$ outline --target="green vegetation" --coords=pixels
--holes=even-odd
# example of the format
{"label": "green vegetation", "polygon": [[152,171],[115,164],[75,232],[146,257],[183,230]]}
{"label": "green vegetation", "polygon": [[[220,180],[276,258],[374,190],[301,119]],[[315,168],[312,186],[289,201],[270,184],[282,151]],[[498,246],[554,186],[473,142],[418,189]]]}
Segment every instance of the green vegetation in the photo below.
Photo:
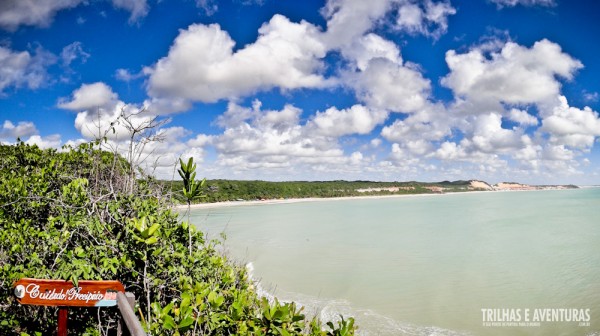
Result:
{"label": "green vegetation", "polygon": [[[56,332],[56,308],[19,305],[12,293],[12,283],[23,277],[78,280],[120,280],[136,296],[138,313],[144,327],[153,335],[353,335],[355,330],[353,318],[343,319],[335,324],[322,324],[319,320],[307,318],[294,303],[271,302],[258,297],[244,268],[231,262],[215,250],[220,241],[206,241],[203,235],[186,222],[182,222],[170,208],[160,184],[148,177],[141,176],[132,164],[117,155],[98,150],[99,143],[82,145],[78,148],[58,152],[20,143],[14,146],[0,145],[0,307],[0,335],[50,335]],[[107,335],[109,330],[114,330],[118,316],[116,308],[69,308],[69,335]],[[251,195],[260,195],[259,189]]]}
{"label": "green vegetation", "polygon": [[[468,190],[469,181],[461,181],[432,183],[414,182],[383,182],[361,181],[317,181],[313,182],[303,181],[277,182],[232,180],[206,180],[205,198],[199,199],[200,202],[213,202],[243,200],[293,198],[363,196],[372,195],[419,194],[440,192],[441,188],[445,192],[459,192]],[[173,192],[184,188],[182,181],[163,182]],[[379,190],[365,191],[368,189],[399,188],[393,191],[385,190]],[[184,197],[178,196],[178,200],[183,203],[188,202]]]}
{"label": "green vegetation", "polygon": [[[187,212],[188,224],[190,221],[190,210],[191,202],[204,196],[202,190],[206,181],[206,178],[201,181],[196,181],[196,164],[193,163],[193,158],[190,157],[187,164],[180,158],[180,169],[177,170],[183,182],[182,195],[188,204]],[[189,253],[191,254],[193,250],[192,243],[192,234],[190,229],[188,235],[189,239],[188,244]]]}

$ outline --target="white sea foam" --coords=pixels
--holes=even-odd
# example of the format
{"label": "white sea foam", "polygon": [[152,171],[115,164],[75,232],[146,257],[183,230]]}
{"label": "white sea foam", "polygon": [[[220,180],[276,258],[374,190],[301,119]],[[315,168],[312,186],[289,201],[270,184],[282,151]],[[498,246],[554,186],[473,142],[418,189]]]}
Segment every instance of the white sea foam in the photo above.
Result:
{"label": "white sea foam", "polygon": [[297,293],[287,292],[282,290],[272,289],[273,293],[262,286],[260,279],[254,278],[254,263],[248,262],[246,266],[249,276],[255,287],[257,294],[261,297],[266,297],[270,302],[274,302],[275,296],[281,302],[294,302],[299,306],[304,308],[304,313],[308,316],[318,316],[324,323],[332,321],[335,325],[342,317],[354,317],[358,326],[357,335],[364,336],[378,335],[419,336],[466,336],[471,335],[470,333],[445,329],[433,326],[420,326],[408,323],[398,321],[369,309],[360,309],[352,306],[349,301],[340,299],[323,298]]}

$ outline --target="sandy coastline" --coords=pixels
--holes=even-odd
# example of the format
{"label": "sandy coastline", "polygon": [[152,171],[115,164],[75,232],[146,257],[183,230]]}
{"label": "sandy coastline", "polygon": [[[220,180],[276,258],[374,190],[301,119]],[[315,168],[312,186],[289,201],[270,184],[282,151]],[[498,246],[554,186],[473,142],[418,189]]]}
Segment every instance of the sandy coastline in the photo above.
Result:
{"label": "sandy coastline", "polygon": [[[200,203],[191,205],[191,209],[216,208],[238,206],[269,205],[278,204],[286,204],[306,202],[338,201],[341,200],[364,199],[376,199],[391,198],[412,197],[433,196],[437,196],[455,194],[460,194],[458,193],[447,193],[445,194],[414,194],[392,195],[355,196],[336,197],[316,198],[302,198],[280,199],[243,201],[229,201],[210,203]],[[187,209],[187,205],[175,205],[175,209]]]}

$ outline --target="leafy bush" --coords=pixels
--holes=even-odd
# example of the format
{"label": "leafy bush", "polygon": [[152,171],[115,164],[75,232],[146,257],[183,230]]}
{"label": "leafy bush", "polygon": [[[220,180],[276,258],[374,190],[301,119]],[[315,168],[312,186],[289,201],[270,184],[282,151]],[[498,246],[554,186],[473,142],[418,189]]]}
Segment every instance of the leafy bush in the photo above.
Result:
{"label": "leafy bush", "polygon": [[[0,311],[0,335],[51,335],[56,331],[56,308],[19,305],[12,294],[12,283],[23,277],[77,280],[120,280],[136,296],[138,313],[144,327],[153,335],[353,335],[355,329],[352,318],[327,326],[329,331],[324,331],[320,320],[306,318],[294,303],[269,302],[258,297],[244,268],[229,261],[215,250],[220,241],[207,241],[193,226],[179,220],[150,177],[131,182],[133,168],[118,155],[97,150],[94,144],[85,144],[74,150],[44,150],[21,143],[14,146],[0,145]],[[104,335],[115,328],[118,317],[116,308],[70,308],[69,335]],[[189,248],[190,238],[193,246],[191,254]]]}

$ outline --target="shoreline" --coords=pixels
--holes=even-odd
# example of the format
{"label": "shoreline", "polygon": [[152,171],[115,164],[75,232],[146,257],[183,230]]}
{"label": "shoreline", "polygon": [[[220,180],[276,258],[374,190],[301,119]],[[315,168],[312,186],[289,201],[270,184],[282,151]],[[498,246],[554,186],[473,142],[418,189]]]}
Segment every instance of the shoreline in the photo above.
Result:
{"label": "shoreline", "polygon": [[[444,194],[426,193],[421,194],[411,194],[389,195],[356,196],[328,197],[291,198],[287,199],[254,200],[246,201],[228,201],[208,203],[197,203],[191,205],[191,209],[201,209],[242,206],[263,205],[286,204],[326,201],[334,201],[358,199],[372,199],[395,198],[407,197],[428,196],[440,195],[459,194],[462,193],[448,193]],[[187,205],[174,205],[174,208],[183,210],[187,209]],[[481,191],[472,191],[476,193]]]}
{"label": "shoreline", "polygon": [[[272,205],[281,204],[289,204],[309,202],[331,201],[375,199],[400,198],[439,196],[460,195],[469,194],[507,192],[547,191],[574,190],[572,189],[555,189],[549,188],[547,189],[521,190],[490,190],[486,191],[478,190],[459,192],[435,193],[408,194],[356,196],[328,197],[293,198],[287,199],[255,200],[247,201],[228,201],[208,203],[201,203],[191,204],[190,209],[204,209],[223,208],[241,206]],[[173,207],[177,210],[186,210],[188,206],[184,204],[176,205],[174,203]]]}

